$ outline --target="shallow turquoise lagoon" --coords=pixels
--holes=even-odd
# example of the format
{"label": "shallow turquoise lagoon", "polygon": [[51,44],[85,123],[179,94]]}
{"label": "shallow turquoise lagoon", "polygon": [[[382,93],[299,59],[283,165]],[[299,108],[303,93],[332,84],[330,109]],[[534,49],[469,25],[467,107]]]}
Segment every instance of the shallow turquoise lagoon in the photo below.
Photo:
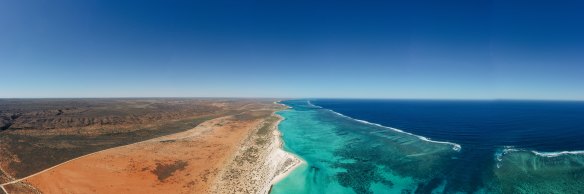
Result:
{"label": "shallow turquoise lagoon", "polygon": [[[284,101],[291,109],[278,112],[285,119],[278,125],[284,139],[284,149],[299,156],[306,162],[272,187],[273,194],[307,193],[332,193],[336,194],[349,193],[518,193],[584,193],[584,153],[573,154],[547,155],[525,150],[518,150],[507,148],[501,148],[500,152],[487,156],[493,159],[492,165],[468,171],[469,167],[473,167],[471,160],[460,159],[471,149],[454,143],[434,141],[395,129],[350,118],[327,109],[316,106],[305,100]],[[477,178],[471,176],[482,176]]]}
{"label": "shallow turquoise lagoon", "polygon": [[295,108],[279,112],[285,119],[280,123],[279,128],[282,133],[286,150],[299,156],[307,162],[295,170],[288,176],[273,187],[272,193],[412,193],[417,190],[429,189],[428,192],[441,192],[444,188],[445,182],[440,177],[448,168],[449,160],[456,160],[457,144],[424,141],[418,137],[389,129],[381,126],[369,125],[343,116],[329,110],[317,108],[304,101],[288,101],[287,104]]}

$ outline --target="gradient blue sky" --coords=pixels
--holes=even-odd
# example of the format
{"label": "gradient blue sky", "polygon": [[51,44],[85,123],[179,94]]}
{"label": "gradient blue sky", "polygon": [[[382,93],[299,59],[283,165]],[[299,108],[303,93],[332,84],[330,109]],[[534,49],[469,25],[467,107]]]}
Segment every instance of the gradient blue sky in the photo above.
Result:
{"label": "gradient blue sky", "polygon": [[539,1],[512,1],[508,0],[480,1],[465,0],[455,1],[253,1],[214,1],[40,0],[2,0],[0,6],[0,79],[3,84],[0,97],[278,97],[403,98],[494,99],[569,99],[584,100],[584,2],[559,0]]}

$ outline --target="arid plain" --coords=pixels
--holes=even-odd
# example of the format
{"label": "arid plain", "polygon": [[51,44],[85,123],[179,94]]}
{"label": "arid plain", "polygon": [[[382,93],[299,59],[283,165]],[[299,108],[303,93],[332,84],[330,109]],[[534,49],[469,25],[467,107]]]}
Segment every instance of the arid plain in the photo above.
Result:
{"label": "arid plain", "polygon": [[275,130],[280,119],[274,112],[286,108],[271,99],[194,99],[170,98],[166,99],[13,99],[0,100],[0,181],[3,193],[268,193],[274,178],[298,164],[299,160],[280,149],[279,133]]}

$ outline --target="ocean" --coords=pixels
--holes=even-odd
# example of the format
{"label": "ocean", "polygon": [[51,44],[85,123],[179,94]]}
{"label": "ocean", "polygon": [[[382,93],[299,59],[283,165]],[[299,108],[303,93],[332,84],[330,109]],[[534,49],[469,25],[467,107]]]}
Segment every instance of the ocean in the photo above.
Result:
{"label": "ocean", "polygon": [[317,99],[313,100],[293,100],[281,102],[291,108],[277,113],[285,118],[279,125],[286,150],[297,155],[307,162],[273,187],[272,193],[584,193],[584,153],[578,150],[584,150],[584,102],[522,101],[385,100],[358,100]]}

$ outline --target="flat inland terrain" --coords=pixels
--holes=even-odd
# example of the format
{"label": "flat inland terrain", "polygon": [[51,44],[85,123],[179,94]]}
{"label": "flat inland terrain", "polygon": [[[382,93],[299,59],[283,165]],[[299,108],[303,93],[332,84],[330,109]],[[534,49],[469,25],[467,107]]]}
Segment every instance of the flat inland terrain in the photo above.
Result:
{"label": "flat inland terrain", "polygon": [[231,160],[238,147],[252,131],[262,126],[262,122],[275,111],[282,108],[271,100],[231,99],[36,99],[32,100],[0,100],[0,110],[2,129],[0,133],[0,179],[3,189],[11,193],[203,193],[208,191],[223,165]]}

